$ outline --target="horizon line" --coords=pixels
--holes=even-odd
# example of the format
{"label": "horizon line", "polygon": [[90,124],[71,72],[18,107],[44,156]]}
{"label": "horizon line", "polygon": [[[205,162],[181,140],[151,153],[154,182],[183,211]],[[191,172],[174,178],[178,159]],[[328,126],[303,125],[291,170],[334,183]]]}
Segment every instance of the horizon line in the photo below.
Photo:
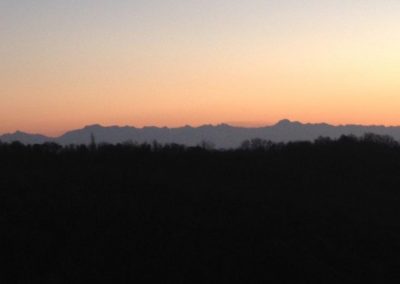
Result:
{"label": "horizon line", "polygon": [[162,126],[150,125],[139,127],[132,125],[107,125],[99,123],[87,124],[82,127],[74,128],[60,132],[60,135],[50,135],[44,134],[37,132],[30,132],[18,129],[13,132],[0,133],[0,136],[9,135],[20,133],[31,135],[39,135],[44,136],[48,138],[58,138],[64,135],[69,132],[80,130],[92,127],[110,128],[114,127],[123,128],[135,128],[141,130],[148,128],[156,128],[161,129],[166,128],[170,129],[189,128],[195,128],[195,129],[208,126],[209,127],[227,126],[232,127],[238,128],[253,129],[257,129],[277,126],[277,125],[285,123],[305,125],[323,125],[335,127],[357,126],[360,127],[382,127],[389,128],[400,127],[400,125],[369,124],[360,124],[354,123],[342,124],[338,124],[323,122],[304,122],[296,120],[287,119],[281,119],[276,122],[271,124],[267,124],[252,122],[223,122],[215,124],[211,123],[206,123],[202,124],[194,125],[187,124],[179,126]]}

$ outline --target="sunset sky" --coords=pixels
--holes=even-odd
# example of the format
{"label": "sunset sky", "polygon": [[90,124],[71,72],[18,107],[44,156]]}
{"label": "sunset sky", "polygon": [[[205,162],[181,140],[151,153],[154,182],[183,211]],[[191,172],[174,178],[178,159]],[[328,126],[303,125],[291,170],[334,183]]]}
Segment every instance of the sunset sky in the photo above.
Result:
{"label": "sunset sky", "polygon": [[0,133],[13,132],[17,130],[54,135],[89,124],[146,126],[173,126],[227,123],[246,125],[272,124],[283,118],[308,122],[313,122],[400,125],[400,0],[132,0],[0,0]]}

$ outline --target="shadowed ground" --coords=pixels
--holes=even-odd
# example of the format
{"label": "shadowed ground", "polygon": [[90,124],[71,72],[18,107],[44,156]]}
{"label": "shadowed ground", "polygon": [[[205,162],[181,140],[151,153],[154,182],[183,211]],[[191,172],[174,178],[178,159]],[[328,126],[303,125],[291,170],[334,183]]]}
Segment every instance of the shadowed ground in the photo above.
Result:
{"label": "shadowed ground", "polygon": [[275,283],[360,283],[368,280],[374,283],[387,283],[392,279],[400,279],[400,146],[388,137],[368,135],[361,139],[344,136],[337,140],[320,139],[313,143],[303,142],[284,144],[274,144],[259,140],[246,141],[240,150],[224,151],[209,150],[199,147],[186,148],[178,145],[102,145],[61,147],[55,144],[24,146],[18,143],[0,145],[0,220],[2,231],[0,235],[1,264],[0,283],[86,283],[90,281],[113,283],[264,283],[269,280]]}

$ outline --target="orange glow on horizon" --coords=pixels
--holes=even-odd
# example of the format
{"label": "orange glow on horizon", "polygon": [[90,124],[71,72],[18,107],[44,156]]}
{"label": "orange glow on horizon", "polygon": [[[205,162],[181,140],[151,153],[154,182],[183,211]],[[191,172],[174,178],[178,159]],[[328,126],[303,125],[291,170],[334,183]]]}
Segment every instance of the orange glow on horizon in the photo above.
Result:
{"label": "orange glow on horizon", "polygon": [[400,2],[392,1],[384,5],[376,0],[360,1],[310,1],[306,6],[297,1],[200,1],[176,1],[178,7],[171,7],[164,1],[155,0],[145,5],[141,1],[85,2],[78,1],[49,4],[32,4],[6,0],[1,20],[5,27],[0,33],[6,44],[0,46],[0,134],[18,130],[55,136],[70,130],[93,124],[143,127],[148,125],[175,127],[179,126],[228,123],[249,126],[271,125],[284,118],[307,123],[382,125],[400,125],[400,25],[399,19]]}

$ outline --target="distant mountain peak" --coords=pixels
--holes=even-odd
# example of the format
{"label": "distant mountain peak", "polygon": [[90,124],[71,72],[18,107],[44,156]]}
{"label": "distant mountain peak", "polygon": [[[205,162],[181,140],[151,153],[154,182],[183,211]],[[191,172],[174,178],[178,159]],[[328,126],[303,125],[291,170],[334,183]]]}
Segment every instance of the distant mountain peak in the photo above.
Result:
{"label": "distant mountain peak", "polygon": [[88,125],[83,128],[85,129],[98,129],[103,128],[103,126],[99,124],[91,124],[93,125]]}
{"label": "distant mountain peak", "polygon": [[304,125],[301,122],[297,121],[292,121],[288,119],[283,119],[279,121],[278,122],[275,126],[299,126]]}
{"label": "distant mountain peak", "polygon": [[25,136],[41,136],[45,137],[43,135],[39,134],[28,133],[23,131],[18,130],[13,133],[7,135]]}
{"label": "distant mountain peak", "polygon": [[288,119],[283,119],[279,121],[276,123],[276,126],[284,126],[292,124],[292,122]]}

